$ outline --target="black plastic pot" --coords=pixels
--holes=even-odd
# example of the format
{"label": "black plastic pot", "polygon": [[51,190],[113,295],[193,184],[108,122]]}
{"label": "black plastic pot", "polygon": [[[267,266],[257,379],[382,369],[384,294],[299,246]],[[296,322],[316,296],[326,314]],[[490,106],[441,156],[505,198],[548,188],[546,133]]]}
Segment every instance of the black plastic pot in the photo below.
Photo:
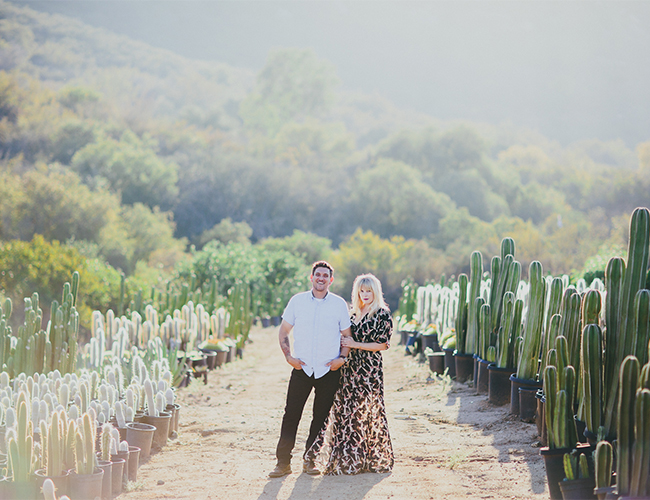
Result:
{"label": "black plastic pot", "polygon": [[452,379],[455,379],[456,375],[455,360],[453,355],[455,350],[450,348],[444,348],[443,351],[445,355],[444,360],[444,364],[448,374]]}
{"label": "black plastic pot", "polygon": [[559,484],[565,477],[563,462],[563,457],[565,453],[571,453],[572,448],[564,448],[550,449],[547,447],[540,448],[540,454],[544,459],[547,478],[547,482],[549,489],[549,495],[551,500],[563,500],[562,493]]}
{"label": "black plastic pot", "polygon": [[463,383],[468,381],[472,379],[473,375],[473,371],[474,361],[472,354],[462,353],[455,351],[453,356],[454,356],[456,372],[456,378],[457,382]]}
{"label": "black plastic pot", "polygon": [[509,368],[501,368],[496,365],[496,363],[491,363],[487,366],[488,374],[488,401],[495,406],[501,406],[510,403],[510,381],[509,377],[513,374],[513,369]]}
{"label": "black plastic pot", "polygon": [[516,373],[510,376],[511,387],[510,406],[510,411],[512,414],[519,415],[520,413],[519,402],[520,404],[519,392],[519,388],[522,387],[538,389],[542,387],[542,383],[534,380],[521,379],[516,377]]}
{"label": "black plastic pot", "polygon": [[444,372],[444,353],[440,352],[435,352],[427,356],[428,358],[430,370],[435,374],[440,374],[441,376]]}
{"label": "black plastic pot", "polygon": [[533,387],[518,387],[519,407],[519,416],[521,421],[532,423],[536,421],[537,405],[537,400],[536,396],[537,388]]}
{"label": "black plastic pot", "polygon": [[590,499],[597,499],[594,494],[595,482],[593,477],[571,480],[563,480],[559,482],[563,500],[575,499],[579,500]]}

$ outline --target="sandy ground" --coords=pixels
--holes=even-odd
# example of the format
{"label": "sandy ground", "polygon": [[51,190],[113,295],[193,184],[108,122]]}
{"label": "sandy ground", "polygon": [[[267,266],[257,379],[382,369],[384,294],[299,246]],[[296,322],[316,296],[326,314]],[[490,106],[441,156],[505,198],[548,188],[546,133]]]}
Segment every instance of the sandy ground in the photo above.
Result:
{"label": "sandy ground", "polygon": [[137,481],[128,485],[130,490],[118,498],[126,500],[165,499],[291,500],[345,500],[471,498],[548,498],[544,465],[539,453],[536,425],[521,422],[509,414],[509,406],[494,407],[467,385],[429,377],[428,363],[419,363],[411,356],[405,356],[403,347],[397,345],[398,335],[393,336],[394,347],[384,353],[386,400],[390,430],[395,454],[395,469],[389,474],[367,474],[339,477],[312,477],[301,472],[299,458],[303,449],[309,423],[311,397],[307,404],[299,432],[292,475],[269,480],[268,473],[275,465],[275,453],[290,370],[279,349],[276,328],[262,329],[254,326],[243,358],[210,372],[207,385],[197,378],[188,388],[180,389],[177,401],[182,405],[179,436],[139,468]]}

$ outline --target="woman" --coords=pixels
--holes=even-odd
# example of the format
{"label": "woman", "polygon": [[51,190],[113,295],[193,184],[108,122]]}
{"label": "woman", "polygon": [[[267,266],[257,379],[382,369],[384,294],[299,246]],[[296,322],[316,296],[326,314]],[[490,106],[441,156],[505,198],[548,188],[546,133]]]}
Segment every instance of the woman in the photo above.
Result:
{"label": "woman", "polygon": [[390,312],[384,301],[380,281],[372,274],[359,275],[355,280],[352,293],[351,326],[352,337],[342,337],[341,346],[351,348],[341,374],[341,387],[335,397],[327,427],[323,429],[306,455],[307,460],[314,460],[317,452],[322,447],[322,460],[326,460],[324,473],[332,475],[353,474],[364,472],[391,472],[394,463],[393,452],[389,434],[383,395],[383,375],[381,351],[388,349],[392,325]]}

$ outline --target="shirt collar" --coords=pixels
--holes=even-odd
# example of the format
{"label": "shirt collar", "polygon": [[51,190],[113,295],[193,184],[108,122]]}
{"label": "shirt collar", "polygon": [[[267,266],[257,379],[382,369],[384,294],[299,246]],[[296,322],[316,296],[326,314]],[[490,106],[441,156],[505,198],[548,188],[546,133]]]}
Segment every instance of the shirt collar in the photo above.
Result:
{"label": "shirt collar", "polygon": [[314,290],[310,290],[310,295],[312,300],[326,300],[329,296],[330,295],[329,290],[326,294],[322,299],[318,299],[314,296],[313,291]]}

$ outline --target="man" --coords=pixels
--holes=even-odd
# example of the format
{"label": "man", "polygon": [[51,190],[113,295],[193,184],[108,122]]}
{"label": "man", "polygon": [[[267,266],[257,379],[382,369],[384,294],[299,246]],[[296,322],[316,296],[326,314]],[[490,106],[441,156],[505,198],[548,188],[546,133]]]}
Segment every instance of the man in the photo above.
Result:
{"label": "man", "polygon": [[[312,390],[315,389],[312,420],[305,450],[310,448],[320,430],[324,425],[332,405],[334,396],[339,386],[339,369],[345,362],[349,349],[340,347],[341,335],[350,336],[350,321],[347,303],[340,297],[328,291],[333,281],[333,267],[325,261],[319,261],[313,264],[310,278],[312,285],[312,290],[294,295],[286,306],[279,332],[279,343],[287,361],[293,368],[289,383],[279,442],[276,449],[277,465],[268,477],[281,477],[291,473],[291,453],[295,444],[297,431],[304,406]],[[320,472],[311,460],[303,460],[303,471],[311,475],[318,475]],[[293,356],[289,335],[293,331]]]}

